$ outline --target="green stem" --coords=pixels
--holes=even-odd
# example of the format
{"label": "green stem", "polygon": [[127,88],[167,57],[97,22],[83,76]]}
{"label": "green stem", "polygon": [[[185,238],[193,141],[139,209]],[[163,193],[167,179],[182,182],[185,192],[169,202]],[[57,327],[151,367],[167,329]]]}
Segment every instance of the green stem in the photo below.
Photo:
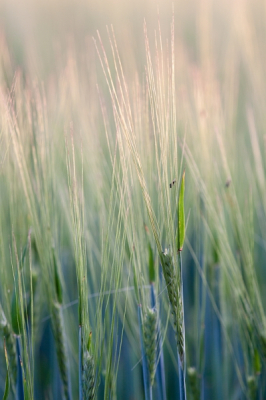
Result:
{"label": "green stem", "polygon": [[79,326],[79,400],[82,400],[83,398],[82,381],[82,376],[83,372],[82,367],[82,326]]}
{"label": "green stem", "polygon": [[145,400],[152,400],[152,388],[150,384],[149,373],[147,360],[145,351],[144,347],[143,332],[142,315],[141,310],[141,306],[139,303],[138,308],[138,316],[140,333],[141,349],[142,360],[143,374],[144,386],[145,396]]}
{"label": "green stem", "polygon": [[24,399],[23,378],[21,362],[21,348],[20,337],[18,336],[16,336],[16,342],[17,360],[17,372],[18,370],[17,376],[16,395],[16,399],[19,400],[24,400]]}
{"label": "green stem", "polygon": [[178,355],[178,359],[179,379],[179,384],[180,400],[186,400],[186,385],[185,381],[186,369],[186,359],[185,338],[185,331],[184,310],[184,305],[183,286],[182,265],[182,261],[181,250],[178,254],[179,273],[180,279],[180,294],[181,298],[182,316],[182,321],[180,321],[182,324],[183,337],[184,343],[183,358],[183,362],[181,361],[179,353]]}

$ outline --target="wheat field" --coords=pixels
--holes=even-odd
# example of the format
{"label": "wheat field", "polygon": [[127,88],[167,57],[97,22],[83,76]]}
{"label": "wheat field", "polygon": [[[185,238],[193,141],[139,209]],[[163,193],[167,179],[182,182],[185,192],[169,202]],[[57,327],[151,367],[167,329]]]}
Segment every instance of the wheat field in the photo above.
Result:
{"label": "wheat field", "polygon": [[197,0],[153,1],[149,0],[65,1],[1,0],[0,5],[0,362],[0,396],[4,399],[61,399],[72,400],[115,399],[262,400],[266,398],[266,253],[266,74],[266,3],[262,0]]}

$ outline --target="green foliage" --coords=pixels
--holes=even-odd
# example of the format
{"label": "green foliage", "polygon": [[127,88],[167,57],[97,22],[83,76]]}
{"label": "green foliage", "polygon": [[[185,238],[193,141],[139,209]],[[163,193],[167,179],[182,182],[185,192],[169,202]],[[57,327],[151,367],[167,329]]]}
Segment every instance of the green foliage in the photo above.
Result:
{"label": "green foliage", "polygon": [[255,374],[258,374],[258,376],[261,372],[261,366],[260,355],[257,349],[255,348],[254,352],[254,356],[253,360],[254,370]]}
{"label": "green foliage", "polygon": [[63,291],[62,286],[59,269],[59,264],[55,253],[55,249],[53,247],[52,251],[53,255],[54,271],[54,278],[55,284],[56,298],[58,303],[61,304],[62,304],[63,300]]}
{"label": "green foliage", "polygon": [[177,248],[178,252],[182,251],[185,238],[185,221],[184,202],[185,182],[185,172],[184,170],[182,177],[180,187],[178,202],[178,221],[177,242]]}
{"label": "green foliage", "polygon": [[12,328],[13,332],[17,335],[20,335],[22,327],[22,321],[21,308],[19,299],[18,288],[13,291],[11,306],[11,320]]}
{"label": "green foliage", "polygon": [[154,260],[153,251],[151,246],[149,242],[149,248],[148,246],[149,252],[149,281],[151,282],[155,282],[155,264]]}
{"label": "green foliage", "polygon": [[8,398],[9,393],[10,389],[9,373],[7,371],[7,374],[5,382],[5,388],[3,398],[3,400],[7,400]]}

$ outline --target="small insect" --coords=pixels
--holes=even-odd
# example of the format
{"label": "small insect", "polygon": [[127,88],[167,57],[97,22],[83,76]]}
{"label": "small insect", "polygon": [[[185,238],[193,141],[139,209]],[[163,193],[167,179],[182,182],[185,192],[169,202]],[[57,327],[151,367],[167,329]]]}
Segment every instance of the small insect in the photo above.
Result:
{"label": "small insect", "polygon": [[176,182],[176,180],[174,180],[170,183],[170,187],[171,189]]}
{"label": "small insect", "polygon": [[231,179],[230,178],[226,181],[225,186],[227,189],[229,187],[231,183]]}

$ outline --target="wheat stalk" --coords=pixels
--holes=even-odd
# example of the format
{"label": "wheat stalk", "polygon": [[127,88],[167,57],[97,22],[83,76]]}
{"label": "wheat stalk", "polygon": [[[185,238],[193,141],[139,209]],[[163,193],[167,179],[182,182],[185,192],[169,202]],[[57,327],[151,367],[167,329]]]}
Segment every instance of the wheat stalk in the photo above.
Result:
{"label": "wheat stalk", "polygon": [[156,309],[148,308],[144,320],[144,342],[146,354],[148,365],[150,380],[150,384],[153,385],[156,368],[156,360],[157,338],[157,313]]}

